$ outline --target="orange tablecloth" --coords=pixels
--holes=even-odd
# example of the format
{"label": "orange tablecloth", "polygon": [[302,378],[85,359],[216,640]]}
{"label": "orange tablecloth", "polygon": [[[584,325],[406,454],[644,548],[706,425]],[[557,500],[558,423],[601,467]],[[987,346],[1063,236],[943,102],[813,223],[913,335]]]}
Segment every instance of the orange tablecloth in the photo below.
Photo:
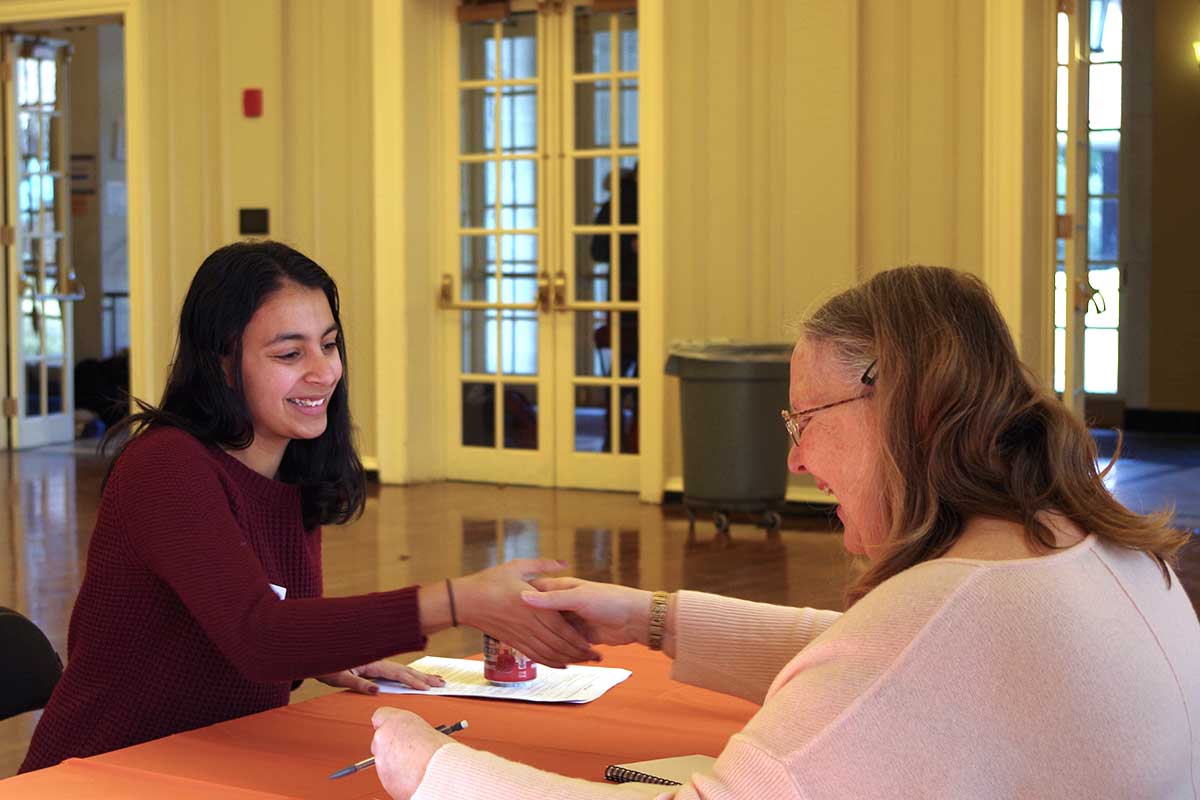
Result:
{"label": "orange tablecloth", "polygon": [[327,775],[368,755],[372,732],[369,716],[380,704],[408,708],[434,725],[467,719],[471,727],[455,736],[463,743],[544,769],[599,782],[607,764],[694,753],[717,755],[729,737],[746,723],[757,707],[751,703],[668,680],[669,660],[660,654],[634,646],[602,649],[606,666],[628,667],[634,674],[598,700],[580,705],[530,703],[450,697],[399,695],[375,697],[342,692],[82,760],[71,760],[56,767],[0,781],[0,799],[86,796],[95,800],[142,797],[189,800],[216,796],[248,800],[279,798],[386,799],[374,769],[332,782]]}

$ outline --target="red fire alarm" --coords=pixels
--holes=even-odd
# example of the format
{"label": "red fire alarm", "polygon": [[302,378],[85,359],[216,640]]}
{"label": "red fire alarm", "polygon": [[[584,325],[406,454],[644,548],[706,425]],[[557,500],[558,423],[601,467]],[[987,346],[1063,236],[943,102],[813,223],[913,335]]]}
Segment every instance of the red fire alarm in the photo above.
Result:
{"label": "red fire alarm", "polygon": [[243,90],[243,105],[244,117],[253,118],[261,117],[263,106],[263,94],[261,88],[248,88]]}

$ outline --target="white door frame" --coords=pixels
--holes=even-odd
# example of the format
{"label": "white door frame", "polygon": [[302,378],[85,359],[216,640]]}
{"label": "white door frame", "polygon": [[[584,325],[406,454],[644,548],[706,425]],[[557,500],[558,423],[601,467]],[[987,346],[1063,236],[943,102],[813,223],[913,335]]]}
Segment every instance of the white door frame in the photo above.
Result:
{"label": "white door frame", "polygon": [[[146,297],[149,238],[147,224],[149,201],[148,165],[146,159],[145,135],[149,128],[145,63],[145,0],[16,0],[0,5],[0,26],[38,21],[101,17],[120,15],[124,26],[125,114],[127,162],[127,229],[128,233],[131,361],[130,368],[131,390],[137,395],[139,387],[154,386],[153,367],[143,355],[149,352],[149,312],[144,301]],[[6,372],[0,378],[0,394],[7,398],[12,390]],[[8,349],[7,329],[0,331],[0,347]],[[0,443],[6,450],[10,445],[6,423]]]}

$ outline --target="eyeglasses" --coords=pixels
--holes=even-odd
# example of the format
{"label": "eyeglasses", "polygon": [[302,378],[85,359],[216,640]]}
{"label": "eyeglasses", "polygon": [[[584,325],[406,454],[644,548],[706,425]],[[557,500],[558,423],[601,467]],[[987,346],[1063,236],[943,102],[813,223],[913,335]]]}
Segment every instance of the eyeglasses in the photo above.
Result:
{"label": "eyeglasses", "polygon": [[[865,391],[856,396],[815,407],[794,412],[784,409],[780,413],[784,423],[793,443],[799,447],[802,434],[813,414],[871,396]],[[877,361],[872,361],[865,370],[860,380],[865,387],[871,387],[875,384],[876,378],[875,369]]]}

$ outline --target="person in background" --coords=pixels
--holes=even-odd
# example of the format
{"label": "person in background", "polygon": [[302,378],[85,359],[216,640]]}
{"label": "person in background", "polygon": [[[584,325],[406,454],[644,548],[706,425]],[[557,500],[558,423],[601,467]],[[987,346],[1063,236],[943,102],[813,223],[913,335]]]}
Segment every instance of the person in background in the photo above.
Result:
{"label": "person in background", "polygon": [[381,659],[425,647],[427,634],[458,624],[481,628],[550,667],[595,657],[587,641],[556,612],[534,609],[520,601],[527,577],[566,566],[550,559],[519,560],[457,579],[354,597],[322,598],[321,525],[346,523],[362,513],[366,496],[364,472],[353,442],[346,371],[346,348],[335,283],[318,264],[283,243],[231,244],[212,253],[198,269],[183,303],[175,357],[160,405],[139,404],[140,410],[110,431],[108,440],[127,432],[106,477],[85,573],[69,626],[67,666],[34,733],[22,773],[287,704],[293,683],[311,675],[330,685],[373,694],[378,689],[368,678],[390,678],[419,689],[442,684],[442,679]]}
{"label": "person in background", "polygon": [[[830,300],[807,321],[791,359],[790,402],[783,415],[792,443],[787,466],[836,496],[846,549],[867,558],[868,570],[849,588],[846,612],[761,604],[690,591],[660,594],[569,578],[538,579],[525,601],[539,609],[569,612],[592,643],[650,645],[673,657],[673,678],[753,700],[762,707],[706,771],[660,797],[713,799],[1112,797],[1195,798],[1200,790],[1200,623],[1170,564],[1188,535],[1169,528],[1166,515],[1142,516],[1122,506],[1104,486],[1089,431],[1022,364],[1003,318],[981,280],[946,268],[911,267],[886,271]],[[598,784],[547,773],[453,742],[407,711],[379,709],[373,745],[380,777],[393,797],[575,800],[645,796],[663,787]]]}
{"label": "person in background", "polygon": [[[611,283],[614,273],[619,275],[619,288],[614,299],[610,282],[606,297],[624,302],[639,301],[639,236],[636,232],[624,231],[617,233],[604,232],[592,235],[589,251],[593,270],[602,264]],[[639,354],[639,314],[635,311],[623,311],[607,315],[607,320],[593,331],[593,344],[600,353],[607,351],[607,364],[601,355],[602,373],[622,377],[637,377]],[[597,209],[594,225],[607,226],[614,224],[636,226],[639,220],[638,165],[636,161],[630,166],[622,166],[618,172],[617,193],[613,192],[611,172],[604,177],[603,187],[610,195]],[[640,450],[638,416],[622,402],[619,453],[636,453]],[[606,405],[603,423],[604,430],[601,452],[612,450],[610,412]],[[619,345],[614,353],[612,320],[618,318]],[[613,236],[618,240],[617,252],[619,267],[613,265]],[[614,204],[619,194],[618,213],[614,221]]]}

